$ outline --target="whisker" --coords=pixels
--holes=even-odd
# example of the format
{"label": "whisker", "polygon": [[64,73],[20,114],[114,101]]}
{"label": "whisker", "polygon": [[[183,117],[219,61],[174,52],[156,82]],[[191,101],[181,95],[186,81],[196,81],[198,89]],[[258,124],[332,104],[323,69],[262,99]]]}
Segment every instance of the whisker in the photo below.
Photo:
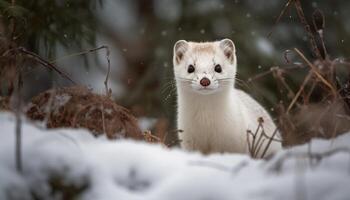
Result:
{"label": "whisker", "polygon": [[166,87],[170,86],[175,85],[175,80],[171,80],[173,81],[169,81],[165,83],[164,84],[162,87]]}
{"label": "whisker", "polygon": [[167,91],[169,92],[163,100],[163,102],[167,102],[172,96],[176,94],[176,87],[172,88],[171,88]]}
{"label": "whisker", "polygon": [[163,92],[162,95],[164,96],[168,96],[173,94],[176,93],[176,88],[169,88],[169,89]]}
{"label": "whisker", "polygon": [[238,85],[243,86],[241,87],[245,87],[250,90],[251,88],[247,83],[246,81],[236,78],[235,79]]}
{"label": "whisker", "polygon": [[171,80],[169,81],[164,83],[167,84],[171,84],[175,83],[175,80]]}
{"label": "whisker", "polygon": [[232,82],[233,84],[233,81],[231,80],[218,80],[218,82]]}
{"label": "whisker", "polygon": [[183,80],[192,81],[194,79],[185,78],[179,77],[174,78],[178,80]]}
{"label": "whisker", "polygon": [[219,79],[215,79],[220,81],[227,80],[232,80],[236,78],[223,78]]}
{"label": "whisker", "polygon": [[235,79],[235,84],[236,82],[239,86],[244,87],[248,89],[251,89],[251,87],[244,81],[236,77],[232,78],[227,78],[215,79],[218,81],[222,83],[224,82],[228,82],[231,83],[233,79],[234,81]]}
{"label": "whisker", "polygon": [[176,89],[176,86],[173,84],[169,84],[171,85],[163,86],[165,87],[161,89],[161,93],[163,94],[167,92],[169,90]]}
{"label": "whisker", "polygon": [[196,83],[194,80],[190,79],[177,79],[177,81],[181,81],[180,82],[193,84]]}

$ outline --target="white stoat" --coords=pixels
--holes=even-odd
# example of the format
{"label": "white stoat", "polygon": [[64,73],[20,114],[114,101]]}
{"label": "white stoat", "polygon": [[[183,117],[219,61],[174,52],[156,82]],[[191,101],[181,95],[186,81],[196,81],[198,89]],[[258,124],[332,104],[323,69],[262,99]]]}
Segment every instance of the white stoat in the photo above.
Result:
{"label": "white stoat", "polygon": [[[181,145],[184,149],[198,151],[205,153],[225,152],[248,153],[247,130],[255,131],[258,126],[258,118],[263,117],[265,131],[268,136],[272,135],[276,127],[272,119],[264,108],[246,93],[234,87],[236,72],[236,66],[237,60],[234,43],[229,39],[224,39],[220,41],[200,43],[190,42],[183,40],[178,41],[174,46],[174,53],[173,60],[177,91],[177,100],[178,108],[177,125],[179,130],[182,130],[179,134]],[[266,154],[268,155],[281,149],[281,144],[273,140]],[[262,146],[261,149],[268,143],[268,139],[264,137],[265,141]]]}

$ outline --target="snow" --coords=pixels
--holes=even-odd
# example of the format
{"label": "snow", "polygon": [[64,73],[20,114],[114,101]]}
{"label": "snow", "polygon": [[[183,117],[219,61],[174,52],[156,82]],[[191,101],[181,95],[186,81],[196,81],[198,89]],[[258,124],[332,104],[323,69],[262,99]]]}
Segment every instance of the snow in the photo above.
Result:
{"label": "snow", "polygon": [[274,54],[274,48],[270,42],[266,39],[261,37],[259,37],[256,42],[256,47],[257,45],[258,50],[266,55],[271,56]]}
{"label": "snow", "polygon": [[[191,199],[195,200],[270,199],[348,199],[350,192],[348,188],[350,183],[350,133],[342,135],[333,140],[314,139],[310,144],[291,148],[282,151],[269,160],[254,160],[245,155],[233,154],[217,154],[206,156],[196,153],[185,152],[179,149],[168,149],[159,145],[142,143],[129,140],[110,141],[103,137],[95,138],[87,130],[79,129],[62,129],[48,130],[41,128],[32,122],[24,120],[23,127],[23,143],[22,147],[23,161],[23,173],[17,173],[15,169],[14,154],[14,116],[8,113],[0,113],[1,138],[0,143],[0,199],[31,199],[30,194],[34,193],[42,199],[62,199],[61,194],[57,193],[53,194],[48,180],[53,177],[61,177],[65,183],[76,186],[87,185],[86,189],[82,191],[80,198],[88,200],[92,199],[107,200],[113,199],[138,200],[168,200]],[[335,153],[326,153],[333,150]]]}

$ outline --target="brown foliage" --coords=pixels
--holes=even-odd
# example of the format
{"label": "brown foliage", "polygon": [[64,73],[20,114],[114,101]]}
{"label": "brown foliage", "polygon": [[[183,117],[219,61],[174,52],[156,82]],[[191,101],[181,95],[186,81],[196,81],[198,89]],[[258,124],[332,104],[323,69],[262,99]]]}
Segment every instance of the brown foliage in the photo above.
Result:
{"label": "brown foliage", "polygon": [[349,116],[346,110],[346,105],[340,100],[330,102],[325,102],[315,103],[307,105],[302,105],[298,108],[293,110],[293,112],[288,114],[283,112],[279,118],[279,123],[281,131],[283,134],[283,145],[288,146],[305,143],[309,141],[315,137],[327,138],[328,139],[344,133],[350,129]]}
{"label": "brown foliage", "polygon": [[249,153],[252,158],[267,158],[265,156],[270,146],[273,141],[278,142],[282,142],[278,137],[278,129],[276,128],[272,134],[271,137],[266,134],[264,127],[264,121],[262,117],[261,117],[256,121],[258,121],[258,125],[257,129],[253,132],[251,130],[247,130],[247,141]]}
{"label": "brown foliage", "polygon": [[[313,58],[308,58],[299,49],[287,50],[285,56],[287,67],[274,67],[268,72],[255,76],[251,81],[271,73],[277,81],[282,94],[288,93],[287,100],[282,101],[277,105],[279,130],[282,134],[284,146],[289,146],[306,143],[315,137],[327,138],[331,138],[344,133],[350,130],[350,75],[350,63],[339,58],[331,59],[327,51],[324,40],[325,18],[323,14],[320,10],[316,10],[312,15],[312,19],[313,27],[308,23],[301,5],[300,0],[289,0],[277,19],[276,24],[285,13],[294,4],[300,21],[309,38],[310,48]],[[307,70],[307,74],[298,85],[298,89],[293,92],[293,88],[286,78],[292,78],[291,73],[289,73],[294,70]],[[304,63],[300,64],[293,64],[288,58],[288,53],[294,53]],[[341,81],[339,76],[347,81]],[[348,75],[344,77],[344,72]]]}
{"label": "brown foliage", "polygon": [[83,127],[88,129],[95,135],[106,133],[107,137],[111,139],[120,138],[125,138],[142,139],[143,135],[138,126],[136,118],[125,108],[117,104],[112,100],[106,96],[94,94],[85,87],[79,86],[72,87],[69,87],[49,90],[42,93],[33,98],[27,110],[27,116],[34,120],[44,120],[48,128],[67,127],[75,127],[73,128]]}
{"label": "brown foliage", "polygon": [[8,97],[1,97],[0,95],[0,110],[10,111],[11,110],[10,103],[10,98]]}

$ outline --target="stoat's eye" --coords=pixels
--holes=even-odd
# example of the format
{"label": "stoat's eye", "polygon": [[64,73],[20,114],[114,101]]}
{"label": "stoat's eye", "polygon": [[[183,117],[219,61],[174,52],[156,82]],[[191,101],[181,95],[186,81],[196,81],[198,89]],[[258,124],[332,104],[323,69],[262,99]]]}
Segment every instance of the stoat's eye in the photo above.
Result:
{"label": "stoat's eye", "polygon": [[196,70],[195,69],[193,65],[189,65],[187,70],[189,74],[190,73],[192,73]]}
{"label": "stoat's eye", "polygon": [[222,72],[222,68],[221,65],[218,64],[214,66],[216,67],[214,68],[215,72],[220,73]]}

